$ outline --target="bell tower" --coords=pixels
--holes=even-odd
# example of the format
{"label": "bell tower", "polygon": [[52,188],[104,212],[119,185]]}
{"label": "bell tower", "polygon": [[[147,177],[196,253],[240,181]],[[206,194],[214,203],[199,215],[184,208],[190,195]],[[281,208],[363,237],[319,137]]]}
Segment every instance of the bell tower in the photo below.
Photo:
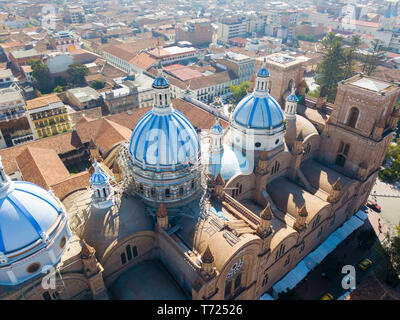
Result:
{"label": "bell tower", "polygon": [[363,168],[362,175],[365,179],[378,171],[384,159],[388,146],[392,139],[395,132],[392,119],[398,115],[394,110],[400,91],[399,84],[380,80],[372,77],[366,77],[361,74],[339,83],[333,111],[322,132],[319,159],[351,177],[360,179],[360,168]]}

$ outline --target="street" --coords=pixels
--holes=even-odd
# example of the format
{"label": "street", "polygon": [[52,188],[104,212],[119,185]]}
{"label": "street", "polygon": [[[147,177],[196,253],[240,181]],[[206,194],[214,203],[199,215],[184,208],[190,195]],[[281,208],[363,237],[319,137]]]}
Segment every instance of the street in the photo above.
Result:
{"label": "street", "polygon": [[[378,222],[380,215],[370,209],[368,215],[369,216],[362,227],[354,232],[331,253],[340,263],[341,266],[350,265],[354,266],[356,271],[356,285],[368,276],[375,268],[372,250],[361,250],[358,245],[357,235],[362,230],[366,230],[372,227],[378,237],[379,241],[383,241],[387,228],[381,218],[382,229],[382,233],[379,233]],[[324,294],[329,293],[333,296],[335,300],[344,294],[348,290],[342,289],[342,280],[347,274],[338,274],[334,279],[330,280],[322,275],[324,269],[322,263],[310,272],[304,280],[295,288],[302,300],[319,300]],[[365,271],[360,270],[358,264],[365,258],[369,258],[373,261],[373,265]]]}

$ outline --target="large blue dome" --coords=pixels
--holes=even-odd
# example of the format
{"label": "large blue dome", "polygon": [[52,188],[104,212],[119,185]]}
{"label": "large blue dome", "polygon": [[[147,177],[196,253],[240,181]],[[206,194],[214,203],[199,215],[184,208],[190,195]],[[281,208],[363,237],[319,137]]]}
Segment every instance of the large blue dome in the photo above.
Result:
{"label": "large blue dome", "polygon": [[129,146],[129,150],[134,162],[141,167],[148,170],[159,171],[172,171],[186,166],[190,163],[198,163],[200,156],[200,142],[196,130],[187,118],[178,111],[169,106],[161,111],[156,108],[146,113],[139,121],[133,130]]}
{"label": "large blue dome", "polygon": [[17,251],[33,244],[37,241],[46,237],[54,230],[58,216],[62,213],[62,209],[54,197],[44,189],[38,186],[27,182],[18,181],[11,182],[9,187],[2,196],[0,194],[0,252],[7,254]]}
{"label": "large blue dome", "polygon": [[279,127],[283,124],[284,117],[283,112],[277,101],[270,95],[259,96],[255,93],[251,93],[242,99],[236,107],[233,114],[233,120],[238,124],[247,128],[256,129],[273,129]]}

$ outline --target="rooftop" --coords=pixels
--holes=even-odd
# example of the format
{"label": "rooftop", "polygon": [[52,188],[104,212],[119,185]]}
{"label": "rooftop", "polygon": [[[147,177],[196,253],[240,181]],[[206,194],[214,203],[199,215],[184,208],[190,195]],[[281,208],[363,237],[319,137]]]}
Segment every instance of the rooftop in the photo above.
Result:
{"label": "rooftop", "polygon": [[58,103],[62,103],[61,99],[55,94],[49,94],[51,95],[47,95],[43,96],[30,100],[27,101],[27,109],[30,110],[31,110],[47,106],[51,104]]}
{"label": "rooftop", "polygon": [[16,50],[11,52],[14,58],[18,59],[31,57],[34,56],[38,56],[39,54],[37,50],[33,48],[34,49],[22,50]]}
{"label": "rooftop", "polygon": [[66,92],[72,95],[81,102],[86,102],[92,100],[96,100],[100,98],[101,96],[96,90],[90,87],[83,87],[79,88],[76,88],[70,89]]}
{"label": "rooftop", "polygon": [[367,78],[362,78],[350,83],[353,85],[362,88],[372,91],[376,92],[380,92],[386,89],[391,86],[391,83],[389,83],[373,79]]}

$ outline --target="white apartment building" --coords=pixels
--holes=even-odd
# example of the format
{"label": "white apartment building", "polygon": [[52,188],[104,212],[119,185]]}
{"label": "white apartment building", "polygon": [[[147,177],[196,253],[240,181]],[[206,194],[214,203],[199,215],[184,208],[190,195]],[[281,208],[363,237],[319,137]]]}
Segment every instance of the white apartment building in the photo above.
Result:
{"label": "white apartment building", "polygon": [[236,37],[242,37],[246,36],[247,32],[247,22],[245,19],[235,18],[225,18],[223,19],[217,23],[218,28],[217,29],[217,40],[221,42],[227,42],[229,38],[230,39]]}

